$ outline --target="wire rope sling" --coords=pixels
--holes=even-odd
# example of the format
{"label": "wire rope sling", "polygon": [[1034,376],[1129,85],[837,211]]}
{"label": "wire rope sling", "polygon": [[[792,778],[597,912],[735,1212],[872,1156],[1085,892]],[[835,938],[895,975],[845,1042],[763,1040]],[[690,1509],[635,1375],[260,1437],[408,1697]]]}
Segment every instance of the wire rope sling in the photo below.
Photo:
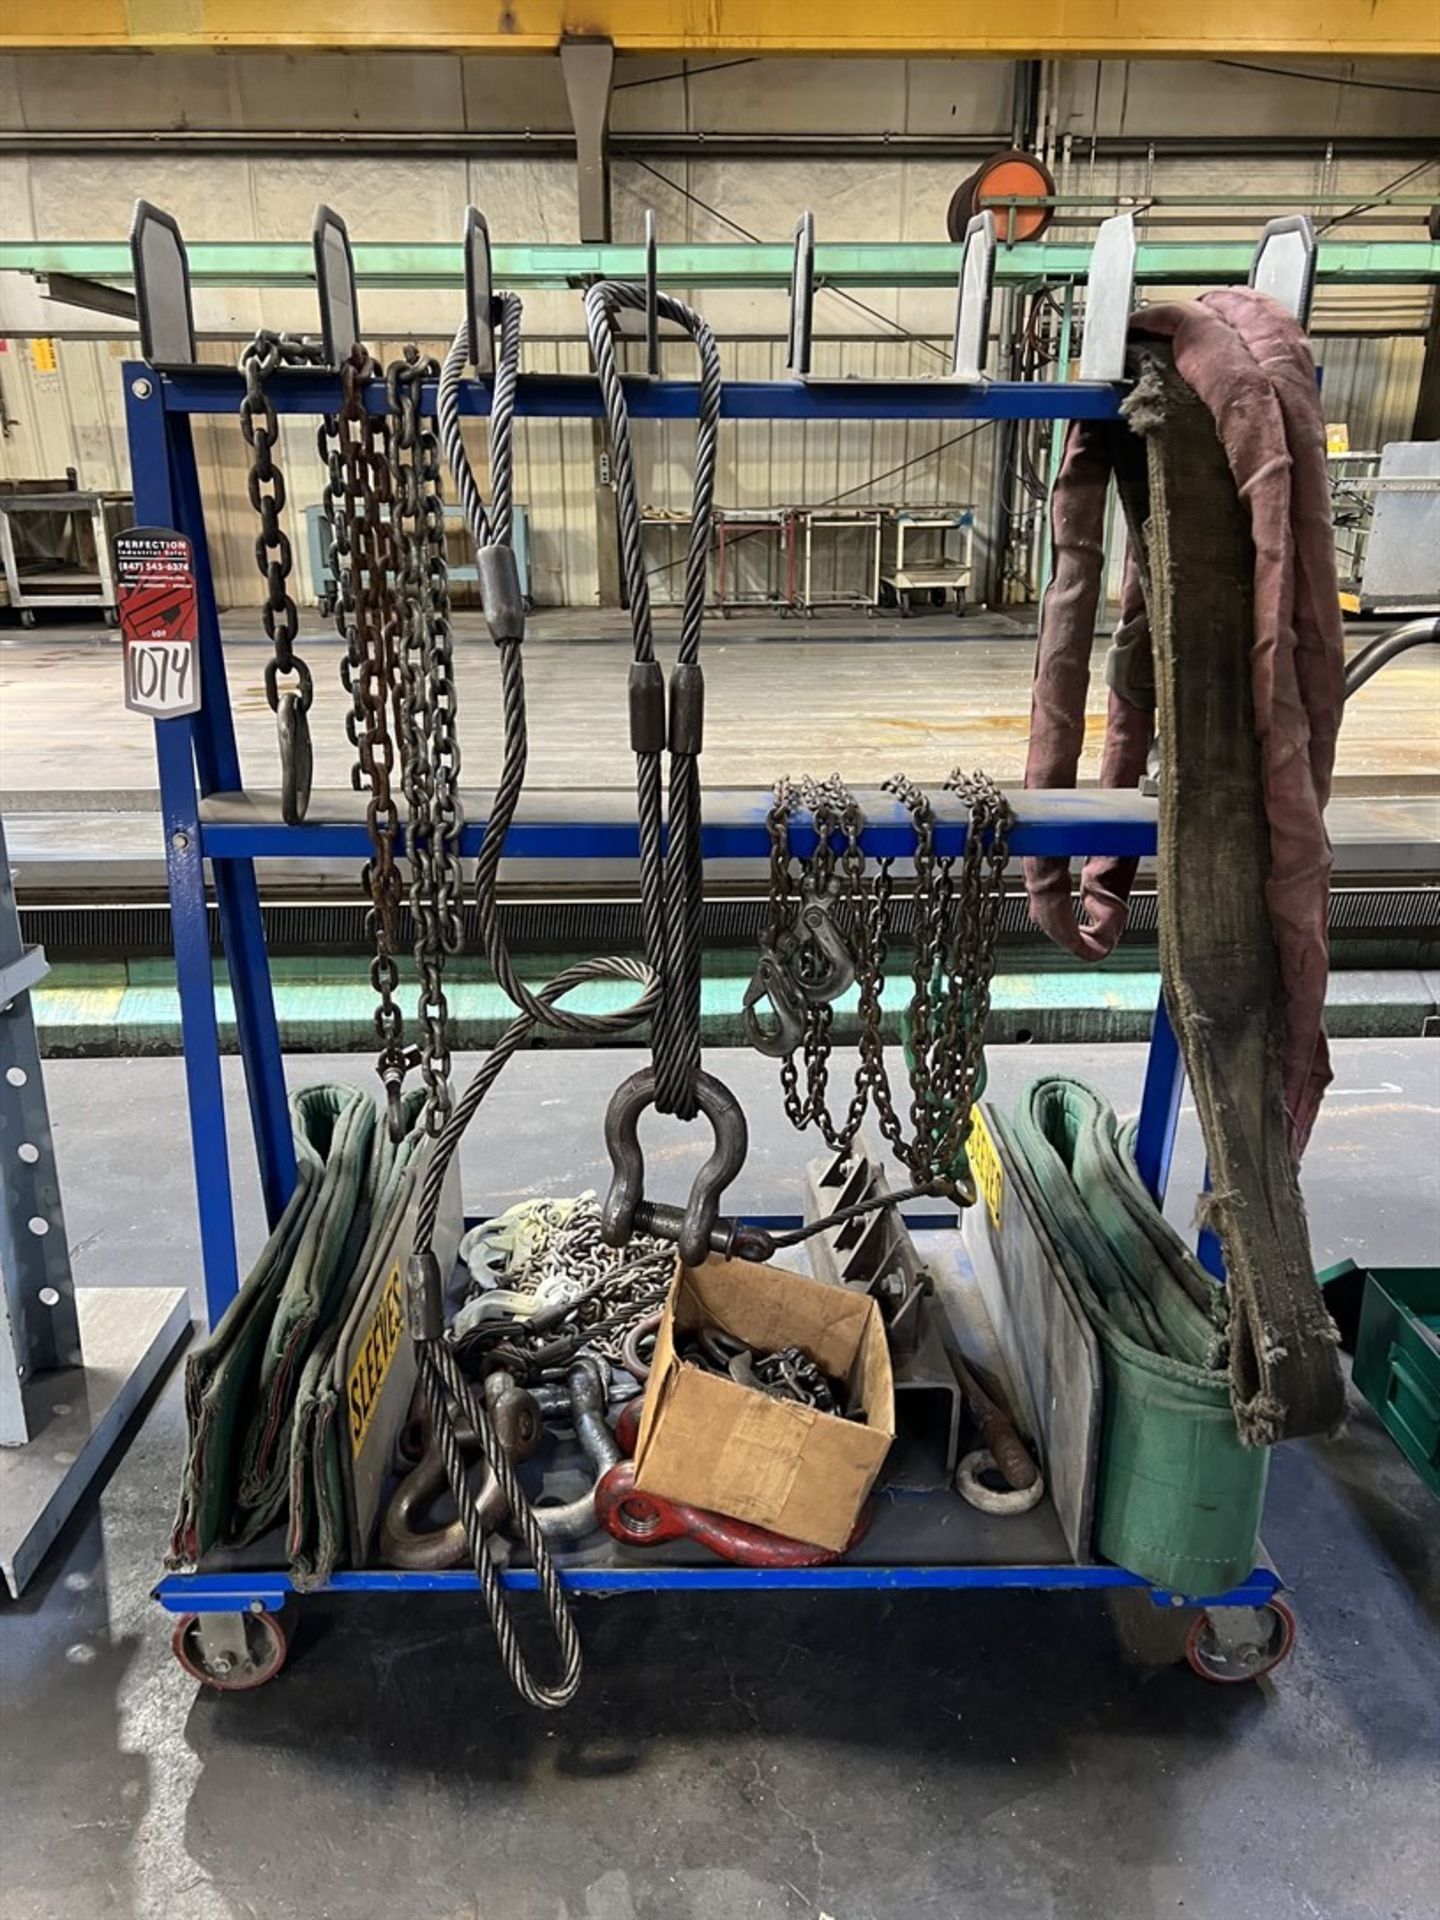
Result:
{"label": "wire rope sling", "polygon": [[[704,1112],[716,1130],[717,1146],[680,1221],[653,1207],[642,1226],[639,1193],[627,1219],[605,1218],[605,1238],[615,1245],[637,1230],[685,1229],[691,1258],[704,1257],[712,1226],[703,1213],[743,1162],[746,1140],[739,1102],[699,1066],[700,799],[698,766],[701,708],[698,650],[720,397],[719,355],[704,320],[677,301],[664,300],[664,311],[696,339],[703,375],[696,467],[696,521],[702,530],[687,567],[687,619],[667,735],[663,679],[655,656],[636,534],[631,582],[636,661],[631,676],[632,737],[635,745],[647,962],[601,957],[582,960],[535,992],[520,980],[508,950],[498,909],[498,873],[504,842],[522,796],[529,754],[523,657],[524,611],[513,547],[513,423],[521,344],[522,302],[507,292],[473,322],[499,326],[489,428],[490,502],[484,501],[464,444],[460,415],[463,378],[479,347],[470,319],[458,330],[440,373],[437,410],[445,454],[476,551],[483,604],[499,661],[504,727],[501,769],[477,861],[475,898],[482,945],[499,982],[518,1013],[440,1125],[422,1177],[407,1285],[408,1324],[416,1345],[429,1420],[507,1672],[527,1703],[558,1708],[573,1698],[582,1673],[579,1642],[542,1526],[526,1500],[486,1397],[463,1370],[445,1323],[445,1281],[433,1245],[443,1180],[465,1130],[510,1056],[542,1025],[588,1039],[612,1037],[650,1020],[655,1065],[622,1086],[610,1111],[632,1130],[641,1110],[652,1103],[687,1119]],[[533,1566],[559,1659],[553,1679],[537,1679],[516,1637],[488,1528],[491,1519],[469,1486],[461,1441],[461,1423],[471,1430]],[[643,291],[606,285],[587,294],[586,315],[607,404],[618,479],[634,505],[633,460],[609,324],[619,306],[643,304]],[[604,978],[633,981],[636,999],[615,1011],[588,1014],[563,1004],[573,989]],[[671,748],[671,845],[664,850],[662,761]]]}
{"label": "wire rope sling", "polygon": [[[658,311],[692,338],[701,364],[692,523],[678,659],[668,689],[655,653],[626,401],[615,355],[615,320],[621,309],[645,307],[644,289],[605,281],[587,290],[584,312],[609,426],[634,643],[628,693],[636,782],[645,960],[591,956],[534,991],[519,978],[504,936],[498,905],[498,865],[523,793],[528,756],[523,603],[513,548],[514,416],[521,344],[522,302],[508,292],[459,328],[441,368],[436,409],[445,455],[476,552],[483,605],[499,662],[503,718],[502,762],[476,865],[475,905],[485,955],[517,1014],[440,1123],[421,1177],[413,1248],[407,1272],[407,1321],[416,1346],[429,1425],[507,1672],[523,1698],[538,1708],[562,1708],[579,1688],[582,1655],[549,1545],[555,1529],[526,1502],[501,1425],[502,1398],[478,1387],[466,1368],[473,1335],[458,1343],[445,1322],[446,1277],[433,1248],[442,1187],[463,1135],[510,1057],[542,1026],[594,1042],[650,1022],[652,1064],[622,1082],[609,1104],[605,1132],[615,1174],[600,1213],[601,1236],[611,1248],[643,1241],[646,1251],[609,1271],[601,1285],[612,1292],[635,1270],[653,1267],[656,1243],[673,1242],[682,1261],[696,1265],[713,1250],[760,1259],[819,1230],[816,1224],[777,1236],[741,1226],[719,1215],[720,1196],[744,1163],[748,1135],[740,1103],[700,1062],[702,855],[699,763],[703,722],[703,683],[699,661],[721,392],[719,352],[705,320],[682,302],[660,294]],[[716,1141],[683,1207],[646,1198],[638,1119],[651,1106],[684,1120],[704,1116]],[[504,1595],[490,1528],[504,1507],[532,1564],[559,1660],[553,1679],[538,1679],[519,1643]],[[490,501],[486,502],[469,460],[461,426],[465,373],[494,350],[489,440]],[[523,1364],[565,1368],[614,1318],[558,1336],[545,1348],[513,1355]],[[634,982],[637,997],[617,1010],[590,1014],[565,1004],[574,989],[604,979]],[[482,1492],[470,1488],[463,1454],[467,1428],[489,1469]],[[498,326],[498,346],[476,339],[475,326]]]}

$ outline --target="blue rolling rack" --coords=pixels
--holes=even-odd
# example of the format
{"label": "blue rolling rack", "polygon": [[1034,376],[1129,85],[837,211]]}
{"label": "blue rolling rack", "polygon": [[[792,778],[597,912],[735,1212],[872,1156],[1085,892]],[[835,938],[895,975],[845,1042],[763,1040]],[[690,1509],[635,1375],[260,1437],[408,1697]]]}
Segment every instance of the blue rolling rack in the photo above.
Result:
{"label": "blue rolling rack", "polygon": [[[207,1305],[212,1324],[233,1300],[239,1280],[205,887],[205,861],[211,865],[265,1204],[272,1223],[286,1204],[295,1176],[281,1055],[254,866],[256,858],[367,857],[368,844],[361,814],[289,826],[245,795],[232,718],[191,429],[192,415],[236,416],[243,387],[233,371],[191,366],[170,373],[139,361],[123,370],[137,525],[178,529],[193,542],[199,602],[200,710],[155,726]],[[1173,1595],[1107,1563],[1075,1563],[1063,1554],[1016,1565],[995,1556],[951,1565],[943,1544],[907,1554],[905,1526],[876,1524],[863,1550],[846,1562],[799,1570],[744,1569],[699,1555],[686,1565],[625,1552],[565,1568],[564,1583],[575,1592],[820,1589],[1133,1588],[1149,1594],[1157,1606],[1274,1610],[1281,1581],[1267,1564],[1225,1595]],[[727,384],[723,417],[801,422],[872,418],[937,421],[1114,418],[1122,390],[1109,383],[805,382]],[[1011,846],[1016,855],[1154,854],[1157,805],[1137,794],[1055,792],[1020,795]],[[609,796],[594,803],[564,816],[524,807],[505,848],[514,857],[634,863],[637,826]],[[1161,1197],[1168,1177],[1184,1075],[1178,1048],[1163,1006],[1157,1011],[1139,1126],[1139,1159],[1148,1185]],[[168,1611],[206,1615],[275,1612],[292,1592],[283,1570],[232,1568],[166,1576],[155,1592]],[[766,862],[768,794],[708,794],[705,857]],[[592,379],[524,376],[516,411],[534,417],[597,418],[602,404]],[[473,1572],[400,1572],[378,1568],[336,1573],[330,1593],[473,1591]],[[277,374],[269,387],[278,412],[316,415],[339,409],[339,380],[332,373]],[[688,383],[628,382],[633,418],[693,418],[698,390]],[[864,845],[871,857],[909,853],[909,827],[899,806],[873,810]],[[966,824],[955,817],[936,834],[941,853],[961,852]],[[488,412],[489,385],[472,381],[464,395],[469,413]],[[515,1567],[503,1576],[512,1590],[534,1589],[533,1572]],[[476,853],[484,826],[474,822],[464,829],[462,852]],[[384,386],[376,382],[366,404],[384,409]],[[925,1495],[894,1503],[918,1512]]]}

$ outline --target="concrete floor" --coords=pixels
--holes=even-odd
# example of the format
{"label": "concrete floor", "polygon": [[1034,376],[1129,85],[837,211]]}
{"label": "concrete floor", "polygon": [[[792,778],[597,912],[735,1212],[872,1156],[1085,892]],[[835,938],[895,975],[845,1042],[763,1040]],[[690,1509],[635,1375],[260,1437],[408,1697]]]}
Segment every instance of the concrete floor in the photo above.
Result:
{"label": "concrete floor", "polygon": [[[22,1602],[0,1608],[0,1914],[15,1920],[733,1920],[1152,1920],[1435,1920],[1440,1871],[1440,1539],[1435,1506],[1363,1406],[1340,1441],[1282,1448],[1272,1474],[1266,1542],[1293,1587],[1301,1638],[1273,1685],[1213,1689],[1181,1670],[1142,1674],[1121,1662],[1100,1600],[1066,1595],[627,1598],[581,1610],[588,1674],[578,1705],[559,1719],[533,1716],[510,1695],[473,1599],[305,1601],[294,1662],[272,1687],[231,1699],[199,1692],[168,1655],[166,1623],[148,1597],[169,1519],[183,1441],[177,1379],[163,1389],[93,1514],[76,1518]],[[82,1282],[195,1282],[195,1232],[179,1060],[52,1063],[47,1069],[77,1274]],[[1440,1047],[1355,1041],[1337,1045],[1337,1078],[1306,1164],[1316,1261],[1353,1253],[1390,1265],[1440,1257]],[[467,1141],[467,1199],[475,1208],[597,1181],[599,1112],[628,1057],[549,1053],[513,1066]],[[751,1109],[755,1146],[743,1200],[756,1211],[793,1206],[802,1151],[779,1115],[770,1063],[729,1054],[714,1061]],[[1141,1050],[993,1049],[991,1097],[1006,1104],[1032,1074],[1060,1065],[1134,1105]],[[243,1241],[252,1252],[261,1227],[249,1150],[236,1152]],[[1192,1117],[1175,1173],[1173,1212],[1183,1217],[1198,1179]],[[296,1081],[362,1070],[354,1058],[291,1060]],[[244,1139],[239,1063],[227,1061],[233,1139]],[[656,1155],[678,1189],[692,1156],[685,1145]]]}
{"label": "concrete floor", "polygon": [[[707,623],[704,659],[707,683],[706,782],[767,788],[779,774],[840,772],[855,785],[874,785],[901,768],[924,784],[938,784],[957,763],[983,767],[1002,781],[1019,781],[1028,740],[1033,631],[1021,618],[980,613],[903,621],[835,615],[810,622],[713,618]],[[121,706],[118,639],[108,630],[66,626],[34,631],[0,629],[0,791],[14,795],[65,793],[82,802],[98,790],[149,791],[156,785],[152,728]],[[568,610],[535,615],[525,649],[532,735],[528,787],[625,786],[631,779],[625,701],[626,615]],[[1367,685],[1347,717],[1337,763],[1337,789],[1403,793],[1440,775],[1440,658],[1419,647]],[[241,758],[250,786],[278,785],[274,724],[263,697],[266,652],[255,625],[233,616],[225,622],[229,677]],[[500,718],[492,648],[477,615],[461,615],[457,673],[465,783],[484,786],[499,758]],[[349,787],[352,754],[345,740],[339,641],[312,616],[300,649],[313,666],[316,696],[311,718],[317,787]],[[1100,731],[1092,724],[1080,777],[1098,775]],[[1105,693],[1098,645],[1091,700],[1093,715],[1103,714]],[[660,616],[661,641],[675,623]]]}

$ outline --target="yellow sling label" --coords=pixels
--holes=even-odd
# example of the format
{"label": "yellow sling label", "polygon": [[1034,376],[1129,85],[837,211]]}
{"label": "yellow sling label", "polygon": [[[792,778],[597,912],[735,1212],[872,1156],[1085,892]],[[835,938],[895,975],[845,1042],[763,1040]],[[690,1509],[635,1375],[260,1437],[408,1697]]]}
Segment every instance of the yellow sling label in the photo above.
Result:
{"label": "yellow sling label", "polygon": [[347,1381],[346,1394],[352,1455],[358,1457],[373,1418],[388,1372],[405,1332],[403,1286],[398,1262],[391,1270],[368,1322]]}
{"label": "yellow sling label", "polygon": [[970,1166],[979,1191],[983,1197],[994,1228],[999,1231],[1001,1224],[1004,1173],[996,1145],[986,1123],[981,1107],[977,1105],[972,1109],[972,1125],[966,1148]]}

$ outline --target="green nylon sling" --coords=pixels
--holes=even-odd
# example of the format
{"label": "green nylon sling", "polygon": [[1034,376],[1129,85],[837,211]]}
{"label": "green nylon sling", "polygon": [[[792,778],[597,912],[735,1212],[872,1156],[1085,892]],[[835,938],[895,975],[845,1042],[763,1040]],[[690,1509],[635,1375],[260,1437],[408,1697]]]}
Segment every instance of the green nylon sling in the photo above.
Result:
{"label": "green nylon sling", "polygon": [[291,1421],[303,1366],[332,1296],[349,1279],[368,1232],[370,1149],[377,1116],[371,1096],[348,1087],[320,1085],[289,1097],[297,1161],[297,1184],[290,1201],[221,1322],[186,1362],[184,1395],[188,1432],[187,1456],[169,1556],[171,1565],[193,1565],[215,1545],[250,1541],[276,1521],[286,1501]]}
{"label": "green nylon sling", "polygon": [[999,1130],[1041,1213],[1048,1234],[1099,1340],[1104,1378],[1104,1410],[1097,1484],[1095,1544],[1102,1556],[1165,1587],[1196,1596],[1224,1592],[1254,1569],[1269,1454],[1241,1443],[1232,1414],[1228,1379],[1229,1299],[1166,1221],[1140,1180],[1108,1103],[1087,1084],[1055,1075],[1035,1082]]}
{"label": "green nylon sling", "polygon": [[[1161,747],[1158,900],[1163,986],[1201,1121],[1214,1186],[1206,1211],[1222,1243],[1233,1310],[1230,1368],[1235,1419],[1252,1446],[1338,1428],[1346,1403],[1335,1331],[1314,1275],[1306,1212],[1291,1147],[1283,1068],[1285,999],[1275,934],[1265,900],[1272,856],[1252,687],[1254,545],[1211,414],[1156,350],[1146,354],[1124,414],[1144,443],[1149,513],[1143,544]],[[1134,495],[1122,478],[1122,497],[1134,515]]]}
{"label": "green nylon sling", "polygon": [[356,1302],[410,1192],[406,1176],[426,1136],[420,1122],[426,1095],[417,1089],[401,1098],[406,1133],[398,1144],[391,1139],[388,1126],[376,1125],[367,1175],[368,1231],[343,1287],[333,1291],[300,1378],[290,1438],[288,1548],[292,1578],[300,1591],[322,1585],[347,1556],[347,1545],[357,1553],[363,1542],[347,1542],[345,1493],[340,1448],[344,1428],[338,1417],[343,1398],[343,1382],[338,1374],[340,1341]]}

